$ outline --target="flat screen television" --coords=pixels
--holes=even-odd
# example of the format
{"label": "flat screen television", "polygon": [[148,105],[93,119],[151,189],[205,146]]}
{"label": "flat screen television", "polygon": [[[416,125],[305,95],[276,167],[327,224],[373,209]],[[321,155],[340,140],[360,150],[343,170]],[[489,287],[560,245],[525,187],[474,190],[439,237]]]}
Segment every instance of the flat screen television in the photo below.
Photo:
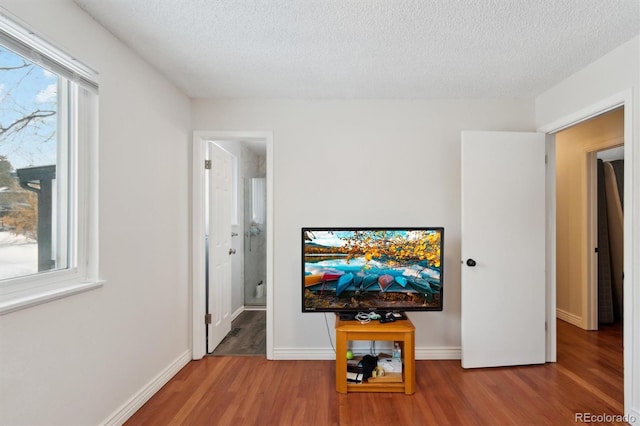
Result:
{"label": "flat screen television", "polygon": [[302,228],[301,238],[302,246],[302,312],[308,312],[437,311],[443,310],[443,253],[444,227],[413,227],[395,228]]}

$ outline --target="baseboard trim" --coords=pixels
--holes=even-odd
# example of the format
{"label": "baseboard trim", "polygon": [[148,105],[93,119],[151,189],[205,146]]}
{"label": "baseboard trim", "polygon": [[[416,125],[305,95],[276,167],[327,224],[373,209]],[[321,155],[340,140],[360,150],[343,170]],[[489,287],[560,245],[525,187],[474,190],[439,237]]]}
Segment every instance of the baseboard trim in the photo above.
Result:
{"label": "baseboard trim", "polygon": [[[280,349],[274,349],[274,360],[335,360],[336,355],[332,349],[302,348],[282,348]],[[457,360],[461,359],[461,347],[435,347],[433,348],[415,348],[415,360]]]}
{"label": "baseboard trim", "polygon": [[562,320],[571,324],[584,329],[584,323],[583,318],[577,315],[568,312],[558,308],[556,310],[556,318]]}
{"label": "baseboard trim", "polygon": [[105,426],[121,426],[173,377],[188,363],[192,360],[191,350],[187,350],[182,354],[146,385],[135,394],[124,404],[111,414],[106,420],[101,423]]}
{"label": "baseboard trim", "polygon": [[232,313],[231,317],[231,321],[233,321],[235,319],[245,310],[244,307],[241,307]]}
{"label": "baseboard trim", "polygon": [[415,353],[415,360],[461,360],[461,347],[436,347],[434,348],[416,348]]}

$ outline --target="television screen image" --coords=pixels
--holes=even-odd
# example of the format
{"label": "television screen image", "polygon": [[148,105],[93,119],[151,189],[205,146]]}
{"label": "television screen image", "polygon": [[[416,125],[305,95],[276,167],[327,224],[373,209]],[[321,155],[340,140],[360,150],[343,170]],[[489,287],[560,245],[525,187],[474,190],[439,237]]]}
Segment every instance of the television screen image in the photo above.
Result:
{"label": "television screen image", "polygon": [[411,311],[437,311],[443,309],[443,255],[444,227],[426,227],[422,228],[302,228],[302,312]]}

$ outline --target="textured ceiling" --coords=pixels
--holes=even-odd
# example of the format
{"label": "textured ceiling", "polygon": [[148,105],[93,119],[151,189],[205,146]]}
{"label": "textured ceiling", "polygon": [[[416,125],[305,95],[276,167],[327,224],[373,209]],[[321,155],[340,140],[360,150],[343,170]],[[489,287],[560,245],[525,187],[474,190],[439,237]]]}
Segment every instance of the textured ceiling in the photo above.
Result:
{"label": "textured ceiling", "polygon": [[78,5],[193,98],[532,98],[636,35],[640,32],[640,0],[247,0],[75,0]]}

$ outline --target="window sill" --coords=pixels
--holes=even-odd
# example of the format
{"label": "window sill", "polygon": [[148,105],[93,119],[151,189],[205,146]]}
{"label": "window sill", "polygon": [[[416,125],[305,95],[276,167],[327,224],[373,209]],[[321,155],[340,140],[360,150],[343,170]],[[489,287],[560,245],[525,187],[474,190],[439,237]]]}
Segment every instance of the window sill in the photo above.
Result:
{"label": "window sill", "polygon": [[59,286],[54,289],[33,294],[27,296],[6,298],[0,299],[0,316],[13,312],[46,303],[63,298],[102,287],[106,281],[102,280],[70,284],[63,286]]}

